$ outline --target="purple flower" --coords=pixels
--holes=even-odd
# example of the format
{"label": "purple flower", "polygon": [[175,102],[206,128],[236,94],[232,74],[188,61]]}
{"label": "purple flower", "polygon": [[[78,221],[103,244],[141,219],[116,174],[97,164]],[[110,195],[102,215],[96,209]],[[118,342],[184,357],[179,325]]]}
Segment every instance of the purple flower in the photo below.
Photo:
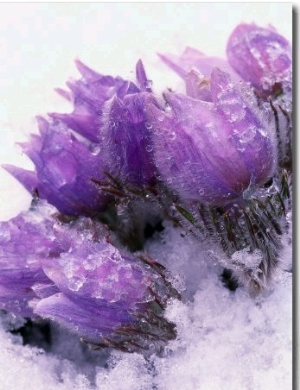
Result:
{"label": "purple flower", "polygon": [[235,29],[229,38],[227,45],[227,54],[228,60],[233,69],[246,81],[250,82],[252,86],[262,93],[269,93],[279,85],[286,82],[291,84],[292,78],[292,49],[290,43],[273,28],[263,28],[253,24],[240,24]]}
{"label": "purple flower", "polygon": [[94,144],[89,144],[76,138],[64,125],[56,120],[50,123],[42,118],[38,118],[40,135],[32,135],[29,143],[22,144],[23,149],[33,162],[35,166],[35,172],[12,166],[7,165],[3,166],[15,177],[20,181],[29,192],[33,193],[37,191],[40,198],[45,199],[56,207],[61,212],[68,215],[94,215],[105,208],[111,198],[100,192],[96,185],[93,183],[92,179],[102,180],[106,177],[103,172],[103,162],[100,147]]}
{"label": "purple flower", "polygon": [[[266,98],[270,96],[275,96],[279,92],[288,92],[291,90],[292,76],[292,51],[290,43],[282,36],[277,33],[274,28],[264,28],[251,24],[240,24],[234,30],[228,40],[227,47],[227,60],[217,57],[206,55],[196,49],[189,47],[186,48],[182,55],[178,56],[167,54],[159,54],[159,56],[168,66],[185,79],[191,70],[199,72],[204,76],[209,77],[213,68],[217,67],[230,74],[233,81],[237,82],[242,80],[251,83],[261,97]],[[190,95],[188,89],[186,94]]]}
{"label": "purple flower", "polygon": [[[227,61],[221,58],[212,56],[208,56],[199,51],[195,48],[187,47],[183,53],[179,56],[174,55],[170,54],[158,54],[162,61],[178,74],[181,77],[185,80],[192,71],[199,73],[203,76],[210,77],[212,70],[217,67],[230,74],[233,81],[237,82],[241,80],[241,77],[235,72]],[[189,92],[187,89],[187,93],[189,96]]]}
{"label": "purple flower", "polygon": [[145,110],[145,106],[151,103],[159,107],[152,95],[146,92],[127,95],[122,99],[116,97],[107,102],[106,107],[106,112],[107,118],[101,130],[102,138],[106,144],[103,150],[104,166],[106,171],[115,178],[119,180],[124,184],[130,184],[139,187],[146,185],[153,185],[155,182],[155,175],[156,171],[153,159],[152,130],[152,125],[147,120]]}
{"label": "purple flower", "polygon": [[148,348],[158,342],[158,346],[175,337],[174,326],[163,318],[163,310],[169,298],[179,296],[167,280],[164,268],[148,258],[142,260],[121,252],[107,241],[107,232],[103,225],[83,217],[67,224],[58,221],[55,217],[53,208],[45,207],[43,203],[34,209],[0,225],[0,300],[1,308],[19,315],[34,318],[38,316],[60,324],[79,336],[84,341],[94,347],[113,347],[130,352]]}
{"label": "purple flower", "polygon": [[74,104],[74,108],[72,114],[67,114],[51,113],[50,116],[63,122],[69,127],[91,141],[95,143],[100,141],[99,129],[102,123],[101,118],[104,103],[115,95],[120,97],[131,91],[136,91],[137,87],[130,82],[126,81],[119,77],[106,76],[102,75],[91,69],[78,60],[75,63],[78,69],[83,76],[81,80],[71,80],[66,84],[72,92],[65,91],[57,88],[57,92]]}
{"label": "purple flower", "polygon": [[53,228],[53,222],[49,217],[49,212],[54,210],[46,207],[43,213],[33,212],[24,212],[9,221],[0,223],[0,308],[24,317],[37,317],[33,312],[32,301],[37,300],[40,294],[44,296],[58,292],[52,281],[46,276],[42,268],[41,263],[43,259],[59,256],[61,249],[56,241],[54,241]]}
{"label": "purple flower", "polygon": [[152,81],[147,78],[142,62],[139,60],[136,66],[136,84],[130,81],[125,81],[119,77],[103,76],[85,66],[80,61],[75,62],[84,79],[66,83],[72,91],[71,96],[65,94],[74,104],[74,111],[70,114],[49,114],[54,118],[63,121],[66,125],[100,146],[104,162],[104,170],[118,180],[124,183],[136,185],[153,185],[155,169],[152,161],[151,130],[147,123],[144,111],[144,106],[147,100],[154,100],[151,89]]}
{"label": "purple flower", "polygon": [[[275,131],[272,124],[256,106],[254,97],[248,87],[232,83],[230,75],[216,68],[212,71],[210,81],[205,79],[204,95],[201,75],[192,89],[194,98],[176,93],[165,93],[166,98],[171,108],[170,112],[161,112],[152,105],[148,107],[149,120],[153,125],[154,129],[153,138],[155,154],[155,163],[164,180],[173,190],[177,191],[182,200],[190,202],[202,202],[215,205],[223,205],[240,197],[249,186],[253,187],[263,185],[274,173],[277,161],[275,139]],[[196,99],[205,95],[205,100]]]}

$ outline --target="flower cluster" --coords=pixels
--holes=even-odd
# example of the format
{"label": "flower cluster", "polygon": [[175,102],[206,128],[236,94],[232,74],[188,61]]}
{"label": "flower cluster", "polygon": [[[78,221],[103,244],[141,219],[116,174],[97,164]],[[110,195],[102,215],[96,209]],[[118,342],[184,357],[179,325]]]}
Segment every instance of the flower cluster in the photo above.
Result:
{"label": "flower cluster", "polygon": [[[76,64],[82,78],[66,83],[70,91],[58,89],[59,93],[74,105],[70,114],[50,113],[48,118],[38,117],[39,135],[33,134],[28,143],[22,144],[23,150],[35,166],[34,172],[8,165],[4,167],[34,196],[31,209],[0,225],[0,308],[27,318],[44,318],[58,323],[75,333],[93,348],[112,347],[131,352],[156,348],[176,336],[175,325],[164,318],[164,308],[170,299],[179,298],[166,269],[143,252],[143,245],[149,231],[158,229],[163,218],[170,218],[196,235],[210,237],[223,248],[227,268],[255,294],[267,286],[277,265],[281,247],[280,238],[286,226],[286,214],[290,206],[291,187],[292,65],[290,43],[273,29],[243,24],[235,29],[228,40],[227,51],[228,60],[207,56],[193,48],[187,48],[181,56],[160,54],[161,59],[185,81],[186,93],[166,92],[161,96],[154,93],[141,61],[137,61],[135,82],[116,77],[101,75],[77,60]],[[238,253],[255,253],[253,264],[243,264]]]}

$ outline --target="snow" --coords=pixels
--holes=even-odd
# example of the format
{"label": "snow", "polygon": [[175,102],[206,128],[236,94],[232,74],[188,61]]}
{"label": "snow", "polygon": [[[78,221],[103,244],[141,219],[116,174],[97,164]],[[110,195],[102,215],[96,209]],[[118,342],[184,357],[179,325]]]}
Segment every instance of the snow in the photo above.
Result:
{"label": "snow", "polygon": [[[172,301],[167,308],[167,317],[177,324],[178,338],[170,343],[159,357],[155,355],[146,358],[138,354],[126,354],[114,351],[90,351],[73,336],[56,327],[51,328],[52,344],[39,341],[36,332],[29,345],[22,345],[22,336],[8,331],[22,327],[22,319],[3,314],[0,319],[0,390],[20,389],[65,390],[75,389],[94,390],[218,390],[226,388],[233,390],[292,389],[292,286],[290,233],[284,237],[284,246],[281,266],[269,291],[254,299],[241,287],[234,292],[225,288],[220,277],[222,270],[219,261],[222,254],[212,242],[198,242],[168,222],[164,222],[165,229],[147,242],[147,252],[170,269],[178,286],[186,286],[182,301]],[[34,116],[43,112],[66,111],[71,108],[53,92],[53,87],[62,87],[69,76],[78,77],[73,61],[77,57],[101,72],[128,76],[138,60],[141,56],[156,92],[172,85],[179,88],[179,81],[156,57],[156,52],[180,53],[186,45],[193,46],[210,55],[223,55],[227,38],[235,25],[243,21],[266,25],[270,23],[291,41],[292,11],[290,3],[220,3],[216,4],[200,3],[82,4],[7,4],[0,4],[1,25],[0,44],[1,63],[0,96],[0,162],[30,168],[31,164],[13,143],[26,140],[27,134],[36,131]],[[6,220],[28,208],[30,197],[20,185],[2,169],[0,175],[0,220]]]}

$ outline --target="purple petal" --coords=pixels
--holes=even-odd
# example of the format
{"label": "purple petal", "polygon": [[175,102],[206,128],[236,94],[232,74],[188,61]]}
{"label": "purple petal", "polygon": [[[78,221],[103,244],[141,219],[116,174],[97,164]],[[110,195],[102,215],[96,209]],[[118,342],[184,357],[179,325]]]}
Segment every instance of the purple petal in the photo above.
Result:
{"label": "purple petal", "polygon": [[[73,300],[60,293],[39,301],[35,309],[35,313],[41,317],[50,319],[57,322],[87,341],[96,344],[100,344],[104,336],[111,337],[115,331],[123,325],[128,325],[136,321],[133,317],[129,315],[127,311],[122,308],[122,305],[112,304],[108,306],[106,302],[102,300]],[[115,342],[119,341],[117,337]],[[121,341],[121,334],[119,337]]]}
{"label": "purple petal", "polygon": [[250,82],[253,86],[259,90],[271,90],[275,83],[280,83],[284,81],[291,82],[292,52],[290,43],[282,36],[277,33],[273,30],[259,27],[254,24],[240,24],[235,29],[229,38],[227,46],[227,55],[230,64],[243,79]]}
{"label": "purple petal", "polygon": [[142,92],[152,92],[151,87],[152,83],[151,80],[148,80],[143,64],[141,60],[139,60],[136,65],[136,76],[138,84]]}
{"label": "purple petal", "polygon": [[195,48],[187,47],[183,53],[179,56],[168,54],[158,54],[161,60],[179,75],[183,78],[185,78],[188,71],[195,67],[195,64],[205,56],[205,55],[196,49]]}
{"label": "purple petal", "polygon": [[155,101],[153,96],[147,93],[125,95],[123,100],[116,97],[109,102],[106,106],[107,117],[105,126],[101,130],[102,137],[105,141],[104,153],[103,157],[107,171],[114,177],[124,183],[129,183],[140,186],[154,184],[155,168],[153,162],[151,141],[152,125],[147,122],[144,109],[145,104],[151,101]]}
{"label": "purple petal", "polygon": [[159,54],[159,57],[172,69],[184,79],[188,76],[188,73],[192,70],[199,72],[206,77],[210,77],[211,72],[213,68],[217,67],[231,74],[235,82],[238,82],[240,79],[239,75],[232,69],[229,63],[225,60],[219,57],[207,56],[196,49],[187,47],[181,56],[169,55],[170,54],[165,55]]}
{"label": "purple petal", "polygon": [[277,161],[275,136],[276,132],[273,126],[258,108],[255,104],[256,100],[255,96],[250,94],[251,90],[247,88],[248,96],[246,93],[242,94],[232,82],[229,75],[223,72],[218,69],[214,69],[211,76],[211,89],[213,101],[218,111],[233,128],[232,135],[232,140],[235,144],[246,164],[252,176],[251,181],[252,184],[262,184],[268,180],[274,173]]}
{"label": "purple petal", "polygon": [[241,97],[231,81],[229,75],[216,69],[211,75],[211,94],[213,103],[196,100],[180,94],[170,93],[164,94],[171,108],[170,113],[163,113],[153,106],[148,107],[149,120],[153,121],[154,130],[153,139],[156,165],[162,176],[172,189],[177,191],[182,200],[204,202],[221,205],[240,196],[245,189],[251,184],[261,184],[268,180],[274,172],[276,160],[276,153],[274,141],[268,128],[270,124],[263,121],[262,115],[257,112],[247,100]]}
{"label": "purple petal", "polygon": [[194,70],[192,70],[187,73],[185,80],[186,82],[186,94],[191,97],[200,100],[210,102],[212,101],[212,98],[210,88],[210,78],[203,76]]}
{"label": "purple petal", "polygon": [[85,112],[79,113],[81,111],[77,106],[76,112],[69,114],[49,113],[49,116],[54,119],[62,121],[68,127],[80,134],[89,140],[96,143],[99,142],[99,130],[101,122],[101,118],[100,115],[90,114],[89,112]]}
{"label": "purple petal", "polygon": [[5,164],[1,166],[7,171],[16,179],[21,183],[28,192],[32,194],[36,191],[38,184],[38,180],[35,172],[34,172],[17,167],[7,164]]}
{"label": "purple petal", "polygon": [[105,176],[102,171],[103,165],[99,145],[88,145],[78,140],[60,124],[48,125],[47,131],[40,137],[36,136],[31,138],[31,142],[23,145],[23,149],[35,164],[37,181],[33,182],[34,176],[14,171],[13,174],[18,175],[27,188],[31,189],[34,184],[41,199],[46,199],[63,213],[70,215],[89,215],[94,214],[102,210],[110,200],[110,197],[99,192],[100,191],[91,179],[104,180]]}
{"label": "purple petal", "polygon": [[34,316],[33,311],[34,302],[38,300],[39,297],[35,290],[35,286],[40,286],[40,290],[46,286],[52,285],[51,292],[48,288],[48,294],[58,291],[45,274],[42,268],[42,263],[43,259],[49,256],[54,257],[59,255],[60,251],[60,247],[56,242],[52,230],[53,223],[49,218],[49,214],[55,210],[46,207],[42,213],[37,210],[33,210],[26,213],[22,213],[9,221],[0,223],[0,307],[5,310],[9,311],[21,316],[30,317]]}

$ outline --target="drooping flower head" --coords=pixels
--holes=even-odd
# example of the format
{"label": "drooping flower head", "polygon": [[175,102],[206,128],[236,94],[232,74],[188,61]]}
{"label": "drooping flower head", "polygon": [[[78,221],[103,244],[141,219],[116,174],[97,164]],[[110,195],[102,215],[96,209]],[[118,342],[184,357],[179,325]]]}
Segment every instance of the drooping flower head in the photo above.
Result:
{"label": "drooping flower head", "polygon": [[223,205],[241,196],[249,186],[258,186],[264,184],[274,173],[276,166],[276,157],[275,132],[268,121],[255,105],[255,99],[248,88],[233,83],[229,74],[216,68],[212,71],[210,80],[206,80],[204,84],[196,80],[189,80],[196,85],[191,89],[193,97],[175,93],[166,93],[165,96],[172,110],[168,113],[159,112],[154,106],[149,108],[149,119],[153,124],[155,131],[153,135],[156,165],[163,177],[184,201],[201,202],[218,205]]}
{"label": "drooping flower head", "polygon": [[178,293],[172,287],[162,266],[149,259],[142,260],[121,252],[107,241],[107,230],[101,224],[84,217],[67,224],[58,221],[55,217],[55,209],[41,205],[29,212],[23,213],[12,220],[1,224],[0,261],[0,300],[1,308],[22,316],[33,318],[39,317],[49,319],[67,328],[93,347],[112,347],[131,352],[148,349],[155,344],[161,345],[166,341],[175,337],[174,326],[163,318],[163,310],[170,297],[178,297]]}

